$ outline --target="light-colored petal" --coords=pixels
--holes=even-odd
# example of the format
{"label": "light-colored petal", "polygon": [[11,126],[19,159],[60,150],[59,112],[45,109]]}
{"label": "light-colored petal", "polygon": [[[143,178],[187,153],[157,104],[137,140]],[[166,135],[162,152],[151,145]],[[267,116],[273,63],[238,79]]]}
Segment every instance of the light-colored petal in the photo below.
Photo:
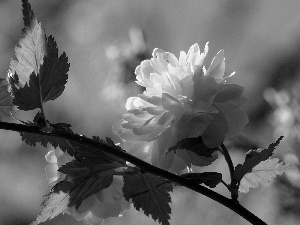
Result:
{"label": "light-colored petal", "polygon": [[162,96],[162,105],[164,108],[166,110],[175,114],[180,114],[183,110],[184,106],[182,102],[181,102],[177,99],[170,95],[166,93],[163,93]]}
{"label": "light-colored petal", "polygon": [[57,158],[55,154],[55,150],[52,150],[48,152],[45,157],[46,161],[50,163],[57,163]]}
{"label": "light-colored petal", "polygon": [[222,79],[224,75],[225,69],[225,65],[224,50],[220,50],[214,58],[212,62],[205,75],[208,76],[212,77],[216,79]]}

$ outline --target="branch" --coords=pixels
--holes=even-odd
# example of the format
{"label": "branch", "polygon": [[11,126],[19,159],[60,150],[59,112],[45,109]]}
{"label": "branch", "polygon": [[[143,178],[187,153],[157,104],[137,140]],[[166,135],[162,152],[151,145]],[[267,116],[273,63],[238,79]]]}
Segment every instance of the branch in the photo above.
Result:
{"label": "branch", "polygon": [[164,178],[195,191],[210,198],[219,203],[225,206],[235,212],[254,225],[266,225],[266,223],[261,220],[234,200],[225,197],[207,188],[197,184],[196,182],[188,180],[167,171],[161,169],[145,162],[125,152],[120,151],[117,147],[111,146],[105,144],[91,139],[86,137],[74,134],[57,131],[51,133],[47,133],[43,132],[36,127],[4,122],[0,122],[0,129],[15,131],[20,132],[25,132],[42,135],[55,137],[59,138],[63,138],[67,140],[90,146],[90,147],[97,148],[107,153],[123,159],[127,161],[148,172]]}

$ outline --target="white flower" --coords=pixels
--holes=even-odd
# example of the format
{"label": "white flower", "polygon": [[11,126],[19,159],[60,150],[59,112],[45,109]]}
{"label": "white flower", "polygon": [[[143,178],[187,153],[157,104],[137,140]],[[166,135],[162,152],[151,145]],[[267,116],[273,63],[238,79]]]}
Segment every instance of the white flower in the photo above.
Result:
{"label": "white flower", "polygon": [[208,51],[208,44],[206,44],[204,52],[201,54],[198,44],[193,44],[187,54],[182,51],[178,59],[171,53],[158,49],[154,49],[152,59],[143,61],[135,70],[138,84],[146,88],[143,94],[128,99],[125,106],[129,114],[123,114],[123,119],[113,126],[113,131],[123,140],[122,147],[131,153],[145,160],[151,161],[152,164],[161,168],[177,172],[192,164],[201,166],[209,164],[215,159],[200,157],[190,151],[178,151],[165,155],[168,149],[182,139],[201,136],[205,145],[209,147],[216,147],[222,144],[225,138],[229,138],[237,134],[248,122],[248,118],[245,112],[240,108],[245,101],[243,94],[243,87],[235,84],[225,84],[226,79],[232,75],[224,77],[225,67],[225,62],[223,50],[219,51],[208,68],[204,66],[206,55]]}
{"label": "white flower", "polygon": [[[104,189],[93,195],[85,199],[76,211],[75,206],[68,208],[66,212],[74,216],[76,220],[81,220],[87,224],[95,225],[100,224],[106,219],[112,217],[116,217],[121,216],[124,211],[130,209],[130,203],[124,199],[122,191],[123,184],[123,180],[122,176],[114,175],[112,184],[108,188]],[[47,177],[48,177],[50,189],[57,183],[65,179],[66,175],[57,171],[57,169],[68,162],[72,161],[74,158],[58,149],[47,152],[46,159],[49,163],[46,168]]]}

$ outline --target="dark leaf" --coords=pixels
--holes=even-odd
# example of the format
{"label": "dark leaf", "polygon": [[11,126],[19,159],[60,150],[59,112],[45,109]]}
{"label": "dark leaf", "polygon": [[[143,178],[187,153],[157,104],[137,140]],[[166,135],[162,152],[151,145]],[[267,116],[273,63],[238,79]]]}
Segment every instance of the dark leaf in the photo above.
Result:
{"label": "dark leaf", "polygon": [[183,178],[187,179],[192,180],[200,184],[202,184],[203,183],[211,188],[215,188],[222,180],[222,175],[221,173],[213,172],[204,172],[202,173],[189,173],[181,175]]}
{"label": "dark leaf", "polygon": [[5,117],[10,116],[10,112],[13,108],[12,98],[9,92],[8,91],[8,85],[6,80],[1,78],[0,79],[0,122],[3,117]]}
{"label": "dark leaf", "polygon": [[[74,158],[80,159],[79,154],[77,154],[78,149],[83,146],[81,146],[74,142],[69,141],[63,138],[61,138],[43,135],[24,132],[20,132],[21,138],[25,143],[31,146],[36,146],[36,143],[40,143],[43,147],[47,147],[48,144],[50,144],[55,148],[59,147],[62,151],[66,152],[71,156],[76,157]],[[74,134],[72,130],[70,129],[70,125],[68,124],[64,124],[60,123],[62,124],[55,124],[51,125],[56,131],[59,130],[60,132],[64,132],[72,134]],[[28,125],[31,126],[36,126],[40,128],[39,126],[32,123]]]}
{"label": "dark leaf", "polygon": [[182,141],[176,142],[178,143],[170,148],[169,149],[167,153],[171,151],[183,150],[187,150],[191,151],[195,153],[199,156],[207,157],[211,157],[213,152],[217,151],[218,149],[217,147],[213,148],[209,148],[205,146],[201,137],[196,137],[198,138],[191,138],[183,139]]}
{"label": "dark leaf", "polygon": [[131,173],[124,175],[124,182],[123,193],[126,200],[132,199],[134,207],[138,210],[142,209],[147,216],[151,215],[154,220],[157,220],[164,225],[169,225],[170,216],[171,210],[169,203],[171,203],[171,198],[169,192],[171,192],[173,188],[171,184],[164,179],[148,173],[134,173],[130,174]]}
{"label": "dark leaf", "polygon": [[41,98],[43,103],[44,103],[50,100],[54,100],[61,95],[64,89],[67,82],[68,77],[67,73],[69,69],[69,65],[67,55],[63,52],[58,58],[58,50],[57,45],[53,37],[49,36],[46,40],[47,42],[46,51],[47,55],[44,58],[44,62],[40,69],[39,76],[40,80]]}
{"label": "dark leaf", "polygon": [[[31,10],[31,6],[28,2],[28,0],[22,0],[22,5],[23,19],[25,28],[23,29],[27,28],[25,27],[31,27],[31,23],[34,19],[34,13],[32,9]],[[24,30],[22,31],[25,32]]]}
{"label": "dark leaf", "polygon": [[24,85],[23,87],[19,87],[19,78],[17,74],[16,73],[12,76],[9,77],[9,81],[13,95],[13,104],[19,107],[18,108],[18,109],[23,110],[32,110],[37,108],[41,108],[42,104],[40,100],[39,77],[34,73],[36,72],[32,72],[31,76],[30,74],[29,82]]}

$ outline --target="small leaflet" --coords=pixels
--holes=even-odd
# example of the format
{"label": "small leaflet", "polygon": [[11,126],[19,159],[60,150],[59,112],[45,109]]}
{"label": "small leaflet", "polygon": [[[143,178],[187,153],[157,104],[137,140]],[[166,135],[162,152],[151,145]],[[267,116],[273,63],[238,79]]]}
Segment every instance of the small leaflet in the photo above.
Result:
{"label": "small leaflet", "polygon": [[69,196],[68,194],[63,192],[58,192],[60,193],[50,193],[46,198],[42,204],[43,208],[40,214],[36,219],[35,221],[30,224],[31,225],[36,225],[46,221],[52,219],[61,213],[64,213],[67,208],[67,206],[69,202]]}
{"label": "small leaflet", "polygon": [[233,179],[233,183],[238,187],[239,184],[242,179],[246,174],[251,172],[253,168],[259,164],[259,163],[268,159],[271,157],[275,149],[279,144],[283,137],[281,135],[275,143],[270,144],[268,148],[266,149],[262,149],[250,150],[246,155],[245,162],[242,164],[238,164],[235,168]]}
{"label": "small leaflet", "polygon": [[0,78],[0,121],[1,121],[3,117],[7,117],[10,116],[10,112],[13,110],[14,106],[12,102],[12,98],[9,92],[8,91],[8,85],[6,80]]}
{"label": "small leaflet", "polygon": [[269,182],[278,175],[282,175],[282,173],[286,171],[286,169],[290,167],[293,164],[284,164],[277,158],[273,158],[261,162],[256,166],[253,168],[251,172],[246,174],[242,179],[240,182],[239,191],[245,193],[249,192],[249,188],[258,188],[261,183],[267,183]]}
{"label": "small leaflet", "polygon": [[154,220],[159,222],[163,225],[169,225],[171,210],[169,203],[171,203],[171,198],[169,192],[173,191],[173,186],[168,182],[164,179],[156,176],[149,173],[140,173],[138,174],[127,174],[123,176],[124,178],[123,195],[126,200],[132,199],[133,205],[137,210],[142,209],[147,216],[151,215]]}

